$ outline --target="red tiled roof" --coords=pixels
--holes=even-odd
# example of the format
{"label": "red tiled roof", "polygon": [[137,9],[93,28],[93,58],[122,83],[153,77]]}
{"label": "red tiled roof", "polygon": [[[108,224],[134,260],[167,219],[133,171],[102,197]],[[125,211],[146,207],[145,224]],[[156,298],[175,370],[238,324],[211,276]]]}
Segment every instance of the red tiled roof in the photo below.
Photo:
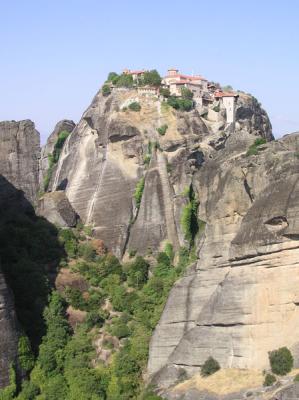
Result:
{"label": "red tiled roof", "polygon": [[233,92],[228,92],[216,91],[214,95],[216,97],[236,97],[239,95]]}

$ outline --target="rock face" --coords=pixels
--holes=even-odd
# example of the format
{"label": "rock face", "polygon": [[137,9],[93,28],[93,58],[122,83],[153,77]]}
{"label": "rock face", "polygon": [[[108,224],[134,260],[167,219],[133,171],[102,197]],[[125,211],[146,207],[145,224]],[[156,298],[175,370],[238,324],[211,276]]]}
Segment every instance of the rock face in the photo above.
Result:
{"label": "rock face", "polygon": [[33,122],[29,120],[19,121],[20,122],[8,121],[0,122],[0,173],[18,189],[22,190],[29,201],[34,204],[36,202],[39,185],[39,175],[38,162],[40,155],[40,139],[39,134],[36,130]]}
{"label": "rock face", "polygon": [[18,337],[16,320],[13,301],[12,295],[7,286],[3,275],[0,269],[0,372],[1,370],[0,379],[0,388],[5,387],[9,382],[9,369],[10,363],[15,361],[17,356],[17,349]]}
{"label": "rock face", "polygon": [[206,222],[206,227],[198,249],[199,260],[172,289],[162,316],[153,336],[150,348],[149,373],[155,376],[154,380],[161,387],[173,384],[176,378],[169,382],[168,375],[182,368],[192,376],[211,354],[224,368],[269,368],[268,351],[287,345],[294,355],[296,366],[299,361],[299,312],[298,308],[299,300],[299,205],[299,164],[298,160],[299,134],[289,135],[280,140],[268,143],[260,148],[258,155],[246,156],[241,149],[246,149],[247,136],[240,133],[229,136],[225,144],[225,148],[212,155],[192,178],[200,201],[199,218]]}
{"label": "rock face", "polygon": [[66,196],[64,191],[57,191],[50,193],[46,193],[39,199],[38,204],[37,214],[46,218],[50,222],[58,226],[63,227],[74,227],[77,222],[77,216],[75,212],[69,202]]}
{"label": "rock face", "polygon": [[[138,95],[136,90],[115,90],[106,98],[99,92],[65,143],[50,183],[50,190],[64,190],[73,208],[86,225],[91,225],[95,236],[103,240],[116,255],[121,257],[130,249],[144,255],[149,249],[158,251],[167,239],[177,248],[185,243],[180,224],[181,207],[188,201],[182,193],[190,185],[192,177],[204,161],[203,154],[208,154],[216,148],[223,147],[232,133],[243,133],[245,142],[252,143],[255,135],[261,135],[270,140],[272,136],[270,123],[266,114],[250,96],[240,96],[236,109],[242,108],[236,127],[225,124],[225,118],[221,113],[216,123],[200,117],[199,109],[186,113],[179,113],[155,98]],[[137,184],[143,177],[145,181],[144,191],[139,210],[136,206],[134,195]],[[142,110],[138,112],[121,110],[133,101],[139,101]],[[167,123],[168,128],[164,136],[160,136],[156,129]]]}
{"label": "rock face", "polygon": [[[9,289],[0,268],[0,373],[0,388],[5,387],[9,382],[9,368],[11,363],[16,361],[17,357],[18,333],[17,321],[16,318],[12,293]],[[0,175],[0,216],[4,213],[11,207],[16,207],[20,210],[26,211],[30,211],[31,207],[21,191],[16,190],[4,177]]]}
{"label": "rock face", "polygon": [[45,176],[45,175],[49,167],[48,156],[48,155],[53,153],[54,147],[59,135],[62,131],[71,132],[72,132],[75,126],[74,122],[70,120],[62,120],[57,123],[53,131],[48,138],[47,141],[46,145],[41,148],[41,153],[39,165],[39,175],[40,185],[41,187],[44,180]]}

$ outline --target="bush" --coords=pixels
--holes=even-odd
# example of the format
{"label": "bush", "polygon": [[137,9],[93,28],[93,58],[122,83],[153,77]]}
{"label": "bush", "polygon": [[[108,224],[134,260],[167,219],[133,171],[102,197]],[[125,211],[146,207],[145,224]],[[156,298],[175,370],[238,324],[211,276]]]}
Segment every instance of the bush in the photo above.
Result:
{"label": "bush", "polygon": [[181,95],[183,99],[187,99],[192,100],[193,98],[193,92],[189,89],[185,87],[182,87],[181,90]]}
{"label": "bush", "polygon": [[267,373],[265,377],[265,379],[263,385],[264,386],[266,387],[271,386],[276,382],[276,377],[274,375]]}
{"label": "bush", "polygon": [[144,72],[144,75],[141,84],[153,86],[157,87],[161,85],[161,77],[157,71],[155,70],[150,70],[152,71],[148,71]]}
{"label": "bush", "polygon": [[23,335],[19,338],[18,347],[18,356],[21,368],[27,373],[31,371],[31,370],[34,366],[34,357],[32,352],[30,343],[28,337]]}
{"label": "bush", "polygon": [[219,370],[220,370],[220,366],[218,362],[212,357],[209,357],[205,362],[201,368],[201,375],[205,377],[213,374]]}
{"label": "bush", "polygon": [[256,155],[258,154],[259,148],[262,145],[266,143],[266,139],[262,138],[257,138],[254,143],[254,144],[250,146],[246,154],[247,156]]}
{"label": "bush", "polygon": [[111,94],[111,89],[109,85],[103,85],[102,88],[102,92],[103,96],[107,96]]}
{"label": "bush", "polygon": [[137,112],[141,110],[141,107],[139,103],[137,102],[133,102],[129,104],[128,108],[132,111],[133,111]]}
{"label": "bush", "polygon": [[135,260],[131,263],[126,266],[126,270],[127,270],[126,274],[128,278],[128,284],[133,287],[137,288],[141,288],[146,282],[148,278],[148,274],[149,266],[148,262],[141,257],[142,256],[137,256]]}
{"label": "bush", "polygon": [[134,194],[134,198],[136,202],[136,207],[139,208],[140,206],[143,193],[145,182],[145,181],[144,177],[142,177],[137,184],[136,189]]}
{"label": "bush", "polygon": [[132,75],[126,74],[122,74],[115,80],[112,82],[118,87],[124,87],[129,88],[133,87],[133,79]]}
{"label": "bush", "polygon": [[114,72],[111,72],[108,74],[107,81],[108,82],[116,83],[119,77],[119,75],[118,74]]}
{"label": "bush", "polygon": [[170,97],[170,90],[167,88],[161,88],[160,91],[160,95],[161,95],[166,98]]}
{"label": "bush", "polygon": [[290,351],[287,347],[283,347],[276,350],[269,352],[269,359],[271,367],[271,369],[274,374],[281,375],[285,375],[291,371],[293,367],[293,363],[294,363],[293,357]]}
{"label": "bush", "polygon": [[193,190],[192,186],[190,186],[188,196],[189,194],[189,200],[188,204],[183,207],[181,218],[181,223],[182,229],[185,235],[185,239],[190,242],[191,246],[194,242],[194,240],[199,230],[199,227],[197,215],[198,206],[199,204],[195,197],[195,194]]}
{"label": "bush", "polygon": [[166,124],[162,125],[161,127],[157,128],[157,132],[162,136],[164,136],[168,128],[168,125]]}
{"label": "bush", "polygon": [[296,374],[294,378],[294,382],[299,382],[299,374]]}
{"label": "bush", "polygon": [[168,104],[172,107],[177,110],[186,111],[190,111],[193,107],[193,101],[189,99],[178,98],[174,96],[170,96],[167,100],[167,104]]}

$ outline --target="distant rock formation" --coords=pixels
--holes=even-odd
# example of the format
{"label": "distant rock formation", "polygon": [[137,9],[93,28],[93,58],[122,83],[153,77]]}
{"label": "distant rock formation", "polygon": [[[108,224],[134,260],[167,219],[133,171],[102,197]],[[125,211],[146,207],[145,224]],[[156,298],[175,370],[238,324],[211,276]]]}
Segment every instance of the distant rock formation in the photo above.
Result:
{"label": "distant rock formation", "polygon": [[12,184],[18,189],[22,190],[27,198],[32,204],[36,203],[39,184],[39,168],[38,164],[40,156],[40,135],[36,130],[33,122],[29,120],[19,121],[6,121],[0,122],[0,173]]}

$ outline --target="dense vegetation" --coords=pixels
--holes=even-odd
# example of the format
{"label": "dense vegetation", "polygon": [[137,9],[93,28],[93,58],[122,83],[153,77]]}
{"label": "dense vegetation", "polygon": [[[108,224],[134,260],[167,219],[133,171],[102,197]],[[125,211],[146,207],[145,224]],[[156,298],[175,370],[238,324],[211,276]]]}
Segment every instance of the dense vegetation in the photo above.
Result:
{"label": "dense vegetation", "polygon": [[[111,83],[116,86],[119,87],[124,87],[129,88],[134,86],[133,78],[132,75],[123,73],[124,74],[118,75],[118,74],[114,72],[110,72],[107,79],[106,83]],[[162,79],[157,70],[152,70],[148,71],[145,71],[142,77],[138,77],[137,82],[138,86],[143,86],[147,85],[151,86],[158,87],[161,85],[161,81]],[[101,90],[103,91],[104,86]],[[107,89],[107,94],[109,94],[108,91]],[[106,84],[106,86],[110,86],[108,85]],[[104,91],[103,94],[105,94]]]}
{"label": "dense vegetation", "polygon": [[55,270],[63,253],[63,249],[58,239],[58,231],[54,226],[42,218],[35,217],[33,213],[28,215],[5,210],[7,212],[1,214],[0,225],[0,237],[1,245],[0,249],[1,267],[14,294],[17,315],[25,334],[30,338],[33,347],[35,351],[43,334],[45,333],[44,324],[42,316],[43,310],[47,302],[50,287],[46,273],[46,268],[49,268],[55,272]]}
{"label": "dense vegetation", "polygon": [[[13,367],[11,373],[11,384],[7,389],[0,391],[0,399],[9,400],[15,398],[19,400],[65,400],[122,400],[131,399],[156,400],[160,398],[144,388],[142,376],[147,364],[149,341],[153,330],[159,319],[169,292],[174,282],[183,272],[190,260],[189,251],[184,248],[180,249],[177,266],[173,266],[174,252],[171,244],[167,242],[164,252],[158,254],[150,276],[149,272],[150,266],[147,260],[135,254],[131,261],[122,265],[116,257],[108,253],[99,255],[81,226],[75,229],[64,229],[58,232],[54,227],[40,219],[32,219],[23,216],[24,220],[19,220],[17,226],[8,224],[9,240],[3,235],[5,253],[0,254],[10,267],[6,271],[17,297],[18,315],[25,330],[19,341],[19,359],[27,379],[20,385],[14,374]],[[44,267],[50,264],[57,265],[60,259],[60,264],[80,274],[89,287],[84,291],[69,285],[61,294],[54,290],[48,299],[49,287]],[[113,339],[102,344],[112,352],[109,362],[105,363],[97,358],[94,346],[94,340],[105,332],[120,343],[116,348]],[[69,325],[66,310],[69,305],[86,313],[85,320],[73,329]],[[44,334],[34,358],[27,336],[34,339],[37,328],[39,337]],[[109,312],[105,307],[107,301],[112,306]],[[19,257],[20,253],[24,256],[21,263]],[[36,351],[39,343],[34,343]]]}

